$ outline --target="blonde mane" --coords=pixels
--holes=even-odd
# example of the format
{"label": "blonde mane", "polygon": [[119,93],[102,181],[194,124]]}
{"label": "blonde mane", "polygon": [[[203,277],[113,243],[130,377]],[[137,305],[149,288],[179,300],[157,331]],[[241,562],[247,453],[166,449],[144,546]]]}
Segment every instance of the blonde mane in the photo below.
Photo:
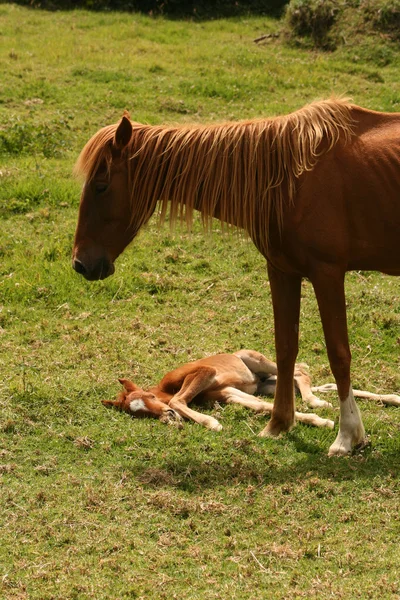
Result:
{"label": "blonde mane", "polygon": [[[132,123],[133,135],[125,151],[129,167],[129,185],[131,190],[132,216],[136,231],[151,218],[159,201],[161,209],[161,217],[165,218],[169,204],[171,224],[179,218],[191,225],[194,209],[199,210],[206,226],[214,216],[226,223],[245,229],[254,240],[267,237],[271,218],[275,217],[279,227],[282,226],[284,203],[293,201],[297,180],[302,173],[312,170],[320,156],[330,150],[342,138],[347,141],[352,134],[351,104],[346,99],[333,99],[313,103],[289,115],[267,119],[202,126],[151,126]],[[88,180],[93,178],[101,163],[111,170],[112,163],[111,142],[119,125],[112,125],[102,129],[85,145],[74,170]]]}

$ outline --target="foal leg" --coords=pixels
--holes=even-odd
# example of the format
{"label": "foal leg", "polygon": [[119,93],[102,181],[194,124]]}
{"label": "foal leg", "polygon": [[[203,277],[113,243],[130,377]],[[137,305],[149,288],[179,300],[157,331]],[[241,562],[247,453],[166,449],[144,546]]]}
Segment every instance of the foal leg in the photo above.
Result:
{"label": "foal leg", "polygon": [[234,355],[240,358],[252,373],[253,373],[260,377],[269,377],[277,374],[277,365],[272,361],[268,359],[262,354],[256,351],[252,350],[243,349],[234,353]]}
{"label": "foal leg", "polygon": [[296,364],[295,368],[294,379],[297,386],[300,392],[302,398],[309,406],[313,408],[322,407],[331,407],[332,405],[328,402],[321,400],[313,394],[313,389],[311,386],[311,379],[304,365],[300,364]]}
{"label": "foal leg", "polygon": [[[242,360],[249,369],[261,379],[257,389],[257,395],[267,395],[275,391],[277,368],[276,364],[257,351],[243,349],[233,354],[237,356]],[[328,402],[321,400],[313,394],[311,386],[311,379],[306,369],[306,365],[295,364],[294,378],[296,386],[300,392],[302,398],[311,408],[324,407],[331,407],[332,405]]]}
{"label": "foal leg", "polygon": [[211,430],[218,431],[222,430],[222,425],[214,418],[190,409],[187,405],[195,397],[202,392],[206,391],[212,384],[215,380],[217,372],[213,367],[201,367],[195,372],[188,374],[184,380],[180,390],[173,396],[169,402],[169,406],[181,416],[188,418],[202,425]]}
{"label": "foal leg", "polygon": [[[256,351],[243,349],[233,354],[237,356],[243,361],[250,370],[260,378],[256,393],[258,395],[265,395],[274,394],[276,386],[277,365],[260,353]],[[331,407],[332,405],[328,402],[321,400],[312,393],[316,390],[311,389],[311,379],[308,373],[306,365],[296,363],[294,373],[294,379],[296,387],[299,391],[303,400],[312,408],[323,407]]]}
{"label": "foal leg", "polygon": [[293,378],[296,358],[298,350],[299,319],[300,305],[301,277],[296,275],[289,275],[277,270],[268,261],[268,272],[273,304],[275,329],[275,336],[277,371],[277,379],[274,404],[271,419],[265,429],[260,432],[260,436],[277,436],[282,432],[288,431],[294,423],[295,415],[295,404]]}
{"label": "foal leg", "polygon": [[335,441],[329,449],[329,457],[334,455],[341,456],[351,453],[352,447],[363,442],[365,438],[365,432],[359,409],[355,402],[350,379],[350,372],[351,354],[348,339],[344,284],[344,274],[336,269],[329,268],[325,265],[319,265],[312,279],[311,279],[318,302],[327,348],[330,365],[336,382],[340,403],[340,415],[339,432]]}
{"label": "foal leg", "polygon": [[[353,389],[353,395],[360,398],[374,400],[381,403],[388,405],[396,406],[400,407],[400,396],[393,394],[378,394],[366,391]],[[311,391],[322,392],[337,391],[337,384],[329,383],[318,386],[313,386]]]}
{"label": "foal leg", "polygon": [[[271,414],[273,410],[273,403],[269,403],[258,399],[253,396],[235,388],[229,387],[221,391],[219,400],[228,404],[238,404],[250,409],[258,413],[264,413]],[[318,427],[327,427],[333,430],[334,426],[334,422],[331,420],[322,418],[317,415],[310,413],[295,412],[296,420],[311,425]]]}
{"label": "foal leg", "polygon": [[189,408],[185,403],[179,402],[179,400],[173,399],[170,403],[170,407],[179,415],[186,418],[191,420],[211,430],[216,431],[222,431],[222,425],[214,418],[208,415],[205,415],[199,412]]}

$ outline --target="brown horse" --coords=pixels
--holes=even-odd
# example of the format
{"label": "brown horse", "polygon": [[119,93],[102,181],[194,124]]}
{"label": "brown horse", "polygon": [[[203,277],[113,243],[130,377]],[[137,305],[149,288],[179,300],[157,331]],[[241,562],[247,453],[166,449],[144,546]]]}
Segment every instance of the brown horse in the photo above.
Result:
{"label": "brown horse", "polygon": [[[232,354],[219,354],[187,363],[166,374],[158,384],[145,390],[128,379],[119,379],[124,388],[119,394],[116,400],[102,400],[104,405],[113,406],[136,417],[152,416],[157,417],[164,422],[179,422],[184,417],[215,431],[220,431],[223,426],[214,418],[187,407],[195,398],[197,402],[216,402],[226,404],[239,404],[260,413],[271,413],[274,405],[259,399],[254,396],[274,394],[276,385],[277,365],[257,351],[244,349]],[[303,401],[313,408],[331,405],[315,396],[313,392],[325,392],[335,390],[335,383],[312,387],[306,364],[295,364],[293,388],[300,393]],[[296,421],[319,427],[334,428],[334,421],[322,418],[315,414],[295,412]],[[377,400],[385,404],[400,406],[400,396],[392,395],[378,395],[365,391],[353,390],[355,396]]]}
{"label": "brown horse", "polygon": [[340,424],[338,436],[328,452],[332,455],[345,455],[365,437],[360,412],[354,400],[350,375],[351,356],[348,339],[344,282],[346,270],[376,270],[394,275],[400,275],[400,114],[378,113],[357,107],[344,100],[333,99],[314,103],[284,117],[208,126],[161,127],[133,123],[126,114],[119,123],[102,129],[84,146],[75,170],[85,178],[73,253],[73,268],[89,280],[105,278],[114,272],[114,261],[155,211],[158,201],[164,217],[170,202],[170,220],[185,219],[190,225],[193,210],[200,211],[206,224],[214,217],[246,231],[262,254],[266,257],[274,311],[276,353],[278,377],[272,417],[261,435],[276,435],[289,429],[295,421],[293,375],[298,346],[301,279],[306,276],[312,282],[318,302],[331,368],[336,381],[340,404]]}
{"label": "brown horse", "polygon": [[[105,406],[113,406],[136,417],[150,416],[158,417],[164,422],[179,422],[184,417],[215,431],[219,431],[223,428],[215,418],[198,412],[187,406],[192,400],[242,405],[259,413],[272,413],[273,404],[258,399],[254,395],[268,395],[275,390],[277,365],[258,352],[244,349],[232,354],[219,354],[187,363],[166,374],[156,386],[144,390],[128,379],[119,379],[124,388],[115,401],[107,400],[102,401]],[[321,400],[313,394],[310,378],[304,365],[296,365],[294,375],[294,388],[299,391],[304,401],[311,407],[330,406],[327,402]],[[300,422],[319,427],[327,427],[333,430],[334,422],[329,419],[322,418],[315,414],[296,412],[296,419]]]}

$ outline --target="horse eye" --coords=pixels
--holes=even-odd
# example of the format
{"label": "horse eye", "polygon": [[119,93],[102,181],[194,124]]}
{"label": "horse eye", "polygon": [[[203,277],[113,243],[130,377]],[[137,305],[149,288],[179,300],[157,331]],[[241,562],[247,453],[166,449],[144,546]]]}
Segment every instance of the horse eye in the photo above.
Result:
{"label": "horse eye", "polygon": [[95,184],[95,190],[97,194],[99,194],[103,193],[107,190],[108,186],[108,183],[103,182],[99,182]]}

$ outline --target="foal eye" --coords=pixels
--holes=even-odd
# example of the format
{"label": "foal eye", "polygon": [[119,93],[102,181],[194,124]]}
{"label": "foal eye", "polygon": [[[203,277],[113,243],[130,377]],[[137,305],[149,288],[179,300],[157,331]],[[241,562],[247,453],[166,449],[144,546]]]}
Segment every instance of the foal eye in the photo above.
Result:
{"label": "foal eye", "polygon": [[103,182],[99,182],[95,184],[95,190],[97,194],[99,194],[103,193],[107,190],[108,186],[108,183]]}

